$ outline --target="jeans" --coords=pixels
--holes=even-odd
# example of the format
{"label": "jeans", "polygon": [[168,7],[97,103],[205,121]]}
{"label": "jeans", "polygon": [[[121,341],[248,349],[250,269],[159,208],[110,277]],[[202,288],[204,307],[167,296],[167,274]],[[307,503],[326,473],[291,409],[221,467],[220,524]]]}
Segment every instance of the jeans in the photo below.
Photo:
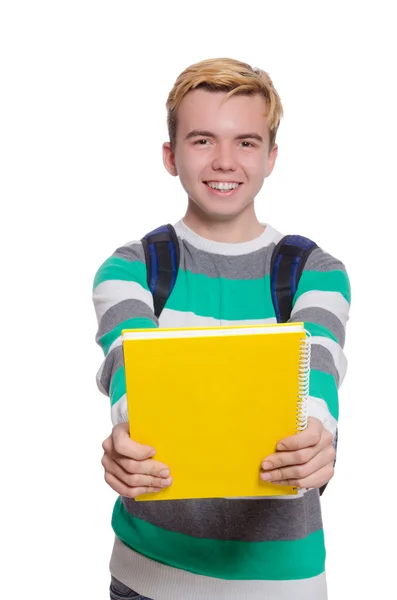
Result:
{"label": "jeans", "polygon": [[112,576],[111,578],[110,591],[110,600],[151,600],[151,599],[141,595],[134,591],[129,588]]}

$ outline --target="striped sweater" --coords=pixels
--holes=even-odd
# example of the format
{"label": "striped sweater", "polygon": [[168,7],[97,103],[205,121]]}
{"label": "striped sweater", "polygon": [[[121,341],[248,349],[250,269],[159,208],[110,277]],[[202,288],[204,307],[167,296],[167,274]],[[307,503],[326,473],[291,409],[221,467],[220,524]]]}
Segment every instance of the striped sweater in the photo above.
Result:
{"label": "striped sweater", "polygon": [[[301,490],[297,496],[259,499],[216,499],[151,502],[140,503],[122,496],[116,500],[112,518],[115,540],[110,567],[112,574],[126,585],[155,600],[291,600],[325,600],[327,596],[325,577],[325,549],[318,489]],[[120,332],[125,328],[200,326],[276,323],[270,289],[270,268],[272,251],[282,235],[268,225],[260,236],[252,241],[232,244],[211,241],[198,236],[181,221],[175,225],[180,248],[180,268],[174,289],[158,320],[154,315],[153,300],[147,285],[143,247],[140,242],[131,242],[119,248],[100,268],[95,277],[93,297],[98,321],[97,341],[104,351],[105,359],[97,375],[99,389],[110,397],[112,424],[127,421],[125,380]],[[342,263],[317,247],[311,254],[305,266],[294,300],[291,321],[303,321],[312,338],[309,408],[309,415],[318,418],[335,436],[338,416],[338,390],[346,371],[346,361],[343,350],[350,300],[349,280]]]}

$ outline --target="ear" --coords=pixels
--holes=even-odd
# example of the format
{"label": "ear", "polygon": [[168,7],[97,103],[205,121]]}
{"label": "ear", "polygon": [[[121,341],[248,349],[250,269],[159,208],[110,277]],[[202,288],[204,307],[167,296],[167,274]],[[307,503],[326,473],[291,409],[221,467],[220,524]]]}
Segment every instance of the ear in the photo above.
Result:
{"label": "ear", "polygon": [[177,169],[175,163],[175,156],[171,146],[170,142],[165,142],[163,145],[163,162],[166,169],[173,177],[178,175]]}
{"label": "ear", "polygon": [[269,154],[267,164],[265,177],[268,177],[272,172],[274,168],[275,164],[278,154],[278,147],[275,143]]}

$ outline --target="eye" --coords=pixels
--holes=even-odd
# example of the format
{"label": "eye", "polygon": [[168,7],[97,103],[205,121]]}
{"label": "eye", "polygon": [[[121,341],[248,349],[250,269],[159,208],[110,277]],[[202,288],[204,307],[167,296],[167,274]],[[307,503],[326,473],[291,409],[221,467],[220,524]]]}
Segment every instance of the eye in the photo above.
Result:
{"label": "eye", "polygon": [[244,148],[248,148],[255,147],[253,146],[255,145],[250,142],[246,141],[242,141],[241,144]]}
{"label": "eye", "polygon": [[209,144],[211,142],[207,139],[200,139],[196,141],[195,140],[194,145],[200,145],[204,146]]}

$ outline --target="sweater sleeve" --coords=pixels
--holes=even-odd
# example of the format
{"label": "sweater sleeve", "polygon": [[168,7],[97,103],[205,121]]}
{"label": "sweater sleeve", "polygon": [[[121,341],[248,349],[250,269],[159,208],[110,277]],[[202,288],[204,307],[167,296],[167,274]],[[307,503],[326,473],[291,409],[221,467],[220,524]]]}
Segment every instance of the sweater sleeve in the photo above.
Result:
{"label": "sweater sleeve", "polygon": [[347,362],[344,352],[346,325],[349,317],[350,301],[351,300],[349,279],[344,264],[317,247],[310,255],[304,269],[294,298],[290,321],[294,322],[303,321],[312,338],[311,350],[310,381],[308,408],[308,415],[318,418],[333,435],[336,443],[339,406],[338,399],[338,391],[346,374]]}
{"label": "sweater sleeve", "polygon": [[97,384],[101,392],[110,397],[112,424],[128,421],[128,416],[126,398],[126,388],[121,333],[123,329],[134,328],[153,328],[158,327],[158,320],[154,314],[153,298],[147,284],[147,275],[143,248],[140,242],[133,242],[115,250],[113,255],[102,264],[96,274],[93,286],[93,299],[98,325],[96,341],[101,347],[105,357],[97,375]]}

